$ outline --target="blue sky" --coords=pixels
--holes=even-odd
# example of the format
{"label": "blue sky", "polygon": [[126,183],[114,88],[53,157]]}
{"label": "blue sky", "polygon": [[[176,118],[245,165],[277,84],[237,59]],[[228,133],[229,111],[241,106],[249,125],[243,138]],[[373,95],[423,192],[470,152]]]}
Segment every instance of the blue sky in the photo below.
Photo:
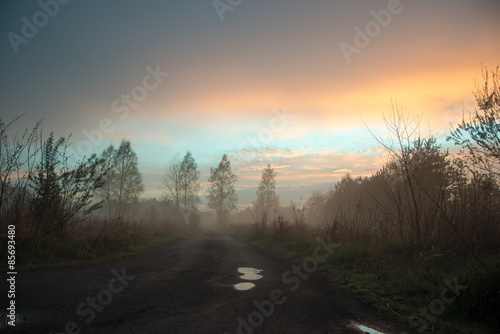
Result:
{"label": "blue sky", "polygon": [[[493,68],[499,64],[500,2],[492,0],[395,1],[245,0],[220,16],[212,1],[73,1],[63,4],[48,0],[40,3],[36,1],[4,1],[0,6],[2,42],[0,48],[2,78],[0,82],[1,117],[7,121],[24,114],[16,124],[18,130],[32,127],[37,120],[44,118],[44,132],[64,136],[72,132],[73,148],[90,141],[84,134],[100,132],[88,149],[99,153],[110,143],[118,144],[123,137],[130,140],[139,157],[146,188],[145,197],[158,197],[163,168],[174,154],[184,155],[190,149],[199,165],[203,183],[208,177],[209,168],[217,165],[224,153],[228,154],[240,179],[237,184],[241,206],[250,203],[258,185],[260,172],[270,162],[276,169],[278,190],[283,203],[308,197],[313,189],[325,189],[348,171],[354,175],[369,176],[384,164],[385,154],[366,128],[384,136],[382,114],[391,112],[392,101],[396,101],[411,115],[422,114],[422,132],[443,138],[452,123],[458,120],[462,111],[473,108],[474,81],[481,82],[481,64]],[[123,120],[113,109],[112,103],[126,94],[140,99]],[[26,21],[40,24],[35,35],[14,47],[12,34],[22,37]],[[374,29],[364,45],[356,44],[358,30]],[[156,86],[148,68],[168,73]],[[285,126],[273,119],[285,112],[293,116]],[[341,46],[344,42],[358,50],[347,57]],[[381,24],[374,18],[388,12],[391,17]],[[99,128],[103,121],[110,130],[105,133]],[[52,15],[44,14],[43,7],[48,8]]]}

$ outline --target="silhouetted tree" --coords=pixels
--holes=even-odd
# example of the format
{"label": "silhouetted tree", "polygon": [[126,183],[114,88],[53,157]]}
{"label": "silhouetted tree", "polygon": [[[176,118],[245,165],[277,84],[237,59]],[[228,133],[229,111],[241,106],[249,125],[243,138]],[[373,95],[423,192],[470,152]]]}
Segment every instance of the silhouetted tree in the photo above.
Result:
{"label": "silhouetted tree", "polygon": [[276,180],[275,182],[276,173],[269,163],[268,165],[262,172],[261,180],[258,188],[256,193],[257,197],[253,204],[254,209],[260,217],[257,217],[260,219],[264,213],[267,219],[271,219],[270,215],[272,214],[275,209],[279,207],[279,198],[276,192]]}
{"label": "silhouetted tree", "polygon": [[388,152],[390,157],[400,170],[402,178],[404,179],[404,185],[407,189],[408,199],[408,205],[406,209],[410,215],[412,222],[412,241],[418,242],[422,239],[421,226],[421,217],[420,208],[417,202],[416,193],[417,185],[413,175],[414,171],[411,163],[412,157],[412,142],[420,137],[419,131],[420,129],[420,116],[409,118],[408,115],[403,114],[402,110],[396,104],[389,119],[384,116],[384,120],[391,137],[389,142],[384,141],[383,139],[375,136],[377,140]]}
{"label": "silhouetted tree", "polygon": [[40,162],[36,165],[36,173],[30,177],[30,184],[34,192],[32,200],[32,210],[34,226],[32,236],[36,242],[43,237],[54,232],[60,236],[67,232],[67,227],[79,221],[84,217],[100,207],[102,202],[92,202],[95,191],[103,185],[104,174],[102,167],[104,161],[93,154],[90,158],[77,162],[75,166],[69,166],[66,151],[69,139],[62,137],[55,141],[53,132],[42,145]]}
{"label": "silhouetted tree", "polygon": [[23,211],[28,211],[23,207],[26,203],[27,191],[27,187],[29,183],[29,177],[34,173],[35,161],[40,149],[38,144],[38,135],[42,121],[37,122],[30,132],[27,128],[21,135],[13,134],[9,137],[9,133],[12,124],[18,120],[20,116],[6,124],[0,117],[0,222],[6,225],[20,221]]}
{"label": "silhouetted tree", "polygon": [[109,187],[107,194],[111,203],[115,204],[115,216],[121,216],[126,214],[131,204],[138,201],[139,196],[144,190],[142,176],[138,168],[138,159],[136,154],[133,150],[130,141],[123,140],[117,150],[113,150],[110,146],[103,154],[112,156],[112,163],[110,167],[109,174],[105,187]]}
{"label": "silhouetted tree", "polygon": [[107,203],[107,207],[109,216],[113,215],[112,214],[112,207],[111,203],[112,195],[111,188],[112,190],[112,183],[114,175],[113,170],[113,163],[114,155],[116,151],[113,144],[110,144],[101,154],[100,158],[104,161],[102,167],[105,174],[104,179],[104,183],[103,187],[99,188],[97,192],[97,196],[106,203]]}
{"label": "silhouetted tree", "polygon": [[327,203],[328,196],[326,192],[318,191],[313,191],[311,195],[307,200],[305,206],[308,210],[307,211],[309,215],[309,219],[313,224],[320,225],[324,224],[328,222]]}
{"label": "silhouetted tree", "polygon": [[209,208],[215,211],[221,224],[225,223],[227,215],[232,211],[236,210],[236,204],[238,197],[235,190],[234,185],[237,180],[237,175],[231,172],[231,166],[226,154],[224,154],[222,159],[217,168],[210,168],[210,176],[208,180],[209,186],[207,190],[208,204],[207,204]]}
{"label": "silhouetted tree", "polygon": [[200,186],[198,181],[200,173],[197,168],[197,165],[190,151],[188,151],[180,164],[181,186],[181,198],[183,207],[185,211],[195,211],[198,209],[196,207],[200,200],[198,195],[199,187]]}
{"label": "silhouetted tree", "polygon": [[467,120],[463,114],[462,122],[455,128],[451,130],[451,135],[447,139],[462,147],[461,154],[471,163],[470,167],[477,166],[487,173],[492,173],[500,177],[500,67],[496,67],[496,71],[491,71],[491,79],[487,68],[483,70],[484,86],[482,89],[477,89],[475,96],[478,108],[472,113],[470,113]]}

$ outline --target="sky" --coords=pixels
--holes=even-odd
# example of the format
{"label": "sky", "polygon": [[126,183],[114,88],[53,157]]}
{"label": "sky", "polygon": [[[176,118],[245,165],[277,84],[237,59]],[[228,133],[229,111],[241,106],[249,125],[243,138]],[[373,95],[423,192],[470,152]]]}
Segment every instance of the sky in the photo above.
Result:
{"label": "sky", "polygon": [[210,168],[218,166],[223,154],[228,154],[234,172],[240,177],[236,185],[240,209],[253,202],[263,168],[270,163],[277,172],[277,190],[283,205],[294,201],[302,205],[314,190],[325,190],[347,173],[356,176],[371,176],[386,162],[387,154],[373,135],[387,136],[383,115],[389,115],[396,103],[408,116],[421,115],[422,136],[435,135],[445,147],[452,145],[444,140],[451,126],[461,119],[462,112],[475,108],[473,92],[482,81],[481,66],[493,69],[500,64],[500,2],[496,0],[463,1],[386,0],[380,1],[342,0],[274,0],[96,1],[60,0],[20,1],[8,0],[0,3],[1,44],[0,115],[5,122],[23,115],[14,125],[15,132],[30,128],[43,117],[43,134],[54,132],[57,137],[72,134],[72,152],[75,157],[102,152],[111,142],[117,146],[122,139],[130,140],[138,156],[145,187],[144,198],[160,197],[163,172],[172,157],[191,151],[200,169],[203,196]]}

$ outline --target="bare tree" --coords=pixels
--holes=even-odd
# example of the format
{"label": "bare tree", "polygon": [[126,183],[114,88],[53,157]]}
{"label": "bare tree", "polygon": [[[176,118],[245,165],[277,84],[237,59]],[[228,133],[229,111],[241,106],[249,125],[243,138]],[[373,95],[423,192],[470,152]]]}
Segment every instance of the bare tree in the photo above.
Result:
{"label": "bare tree", "polygon": [[164,201],[168,203],[173,203],[178,210],[181,204],[182,194],[183,181],[181,164],[181,160],[178,154],[175,154],[170,160],[165,170],[163,180],[163,185],[165,189],[163,196]]}
{"label": "bare tree", "polygon": [[[413,174],[414,171],[411,163],[412,157],[412,150],[411,149],[413,141],[420,138],[420,116],[411,118],[407,115],[403,114],[402,110],[396,105],[395,105],[389,119],[384,114],[384,121],[391,137],[389,142],[372,134],[376,139],[387,151],[392,159],[400,170],[400,174],[405,180],[404,185],[406,189],[408,204],[407,209],[413,222],[413,227],[414,233],[413,240],[418,242],[422,238],[421,227],[420,207],[417,202],[416,193],[417,186]],[[402,220],[398,223],[402,224]]]}
{"label": "bare tree", "polygon": [[236,204],[238,197],[235,190],[234,185],[237,180],[237,175],[231,172],[231,166],[226,154],[224,154],[222,159],[217,168],[210,168],[210,176],[208,180],[209,186],[207,190],[208,203],[208,207],[214,210],[218,217],[220,223],[224,224],[230,212],[236,210]]}
{"label": "bare tree", "polygon": [[[418,243],[424,238],[436,232],[438,222],[441,218],[440,208],[444,207],[449,196],[447,192],[451,182],[451,168],[447,150],[443,151],[434,138],[420,138],[420,115],[412,118],[402,112],[396,105],[389,118],[383,117],[390,135],[389,140],[374,136],[377,140],[389,153],[389,161],[383,170],[378,176],[379,180],[385,179],[385,191],[392,203],[393,210],[389,213],[398,223],[402,239],[406,232],[412,241]],[[378,204],[383,205],[378,198]]]}

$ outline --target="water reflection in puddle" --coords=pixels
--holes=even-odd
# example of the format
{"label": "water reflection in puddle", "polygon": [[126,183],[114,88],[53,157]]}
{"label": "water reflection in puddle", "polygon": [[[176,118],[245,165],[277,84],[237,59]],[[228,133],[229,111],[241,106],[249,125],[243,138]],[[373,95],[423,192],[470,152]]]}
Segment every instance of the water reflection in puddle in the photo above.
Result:
{"label": "water reflection in puddle", "polygon": [[242,283],[239,283],[234,285],[234,287],[236,290],[243,291],[248,290],[254,287],[255,285],[254,283],[246,282]]}
{"label": "water reflection in puddle", "polygon": [[[259,274],[263,270],[249,267],[239,267],[238,272],[242,275],[238,276],[243,280],[253,281],[261,279],[263,276]],[[256,284],[249,282],[244,282],[236,284],[233,285],[236,290],[243,291],[248,290],[256,286],[254,285]]]}
{"label": "water reflection in puddle", "polygon": [[370,328],[362,325],[358,325],[359,328],[366,333],[373,334],[384,334],[380,332]]}
{"label": "water reflection in puddle", "polygon": [[263,277],[264,276],[258,274],[263,270],[247,267],[241,267],[237,269],[242,274],[240,277],[241,279],[248,280],[257,280]]}

